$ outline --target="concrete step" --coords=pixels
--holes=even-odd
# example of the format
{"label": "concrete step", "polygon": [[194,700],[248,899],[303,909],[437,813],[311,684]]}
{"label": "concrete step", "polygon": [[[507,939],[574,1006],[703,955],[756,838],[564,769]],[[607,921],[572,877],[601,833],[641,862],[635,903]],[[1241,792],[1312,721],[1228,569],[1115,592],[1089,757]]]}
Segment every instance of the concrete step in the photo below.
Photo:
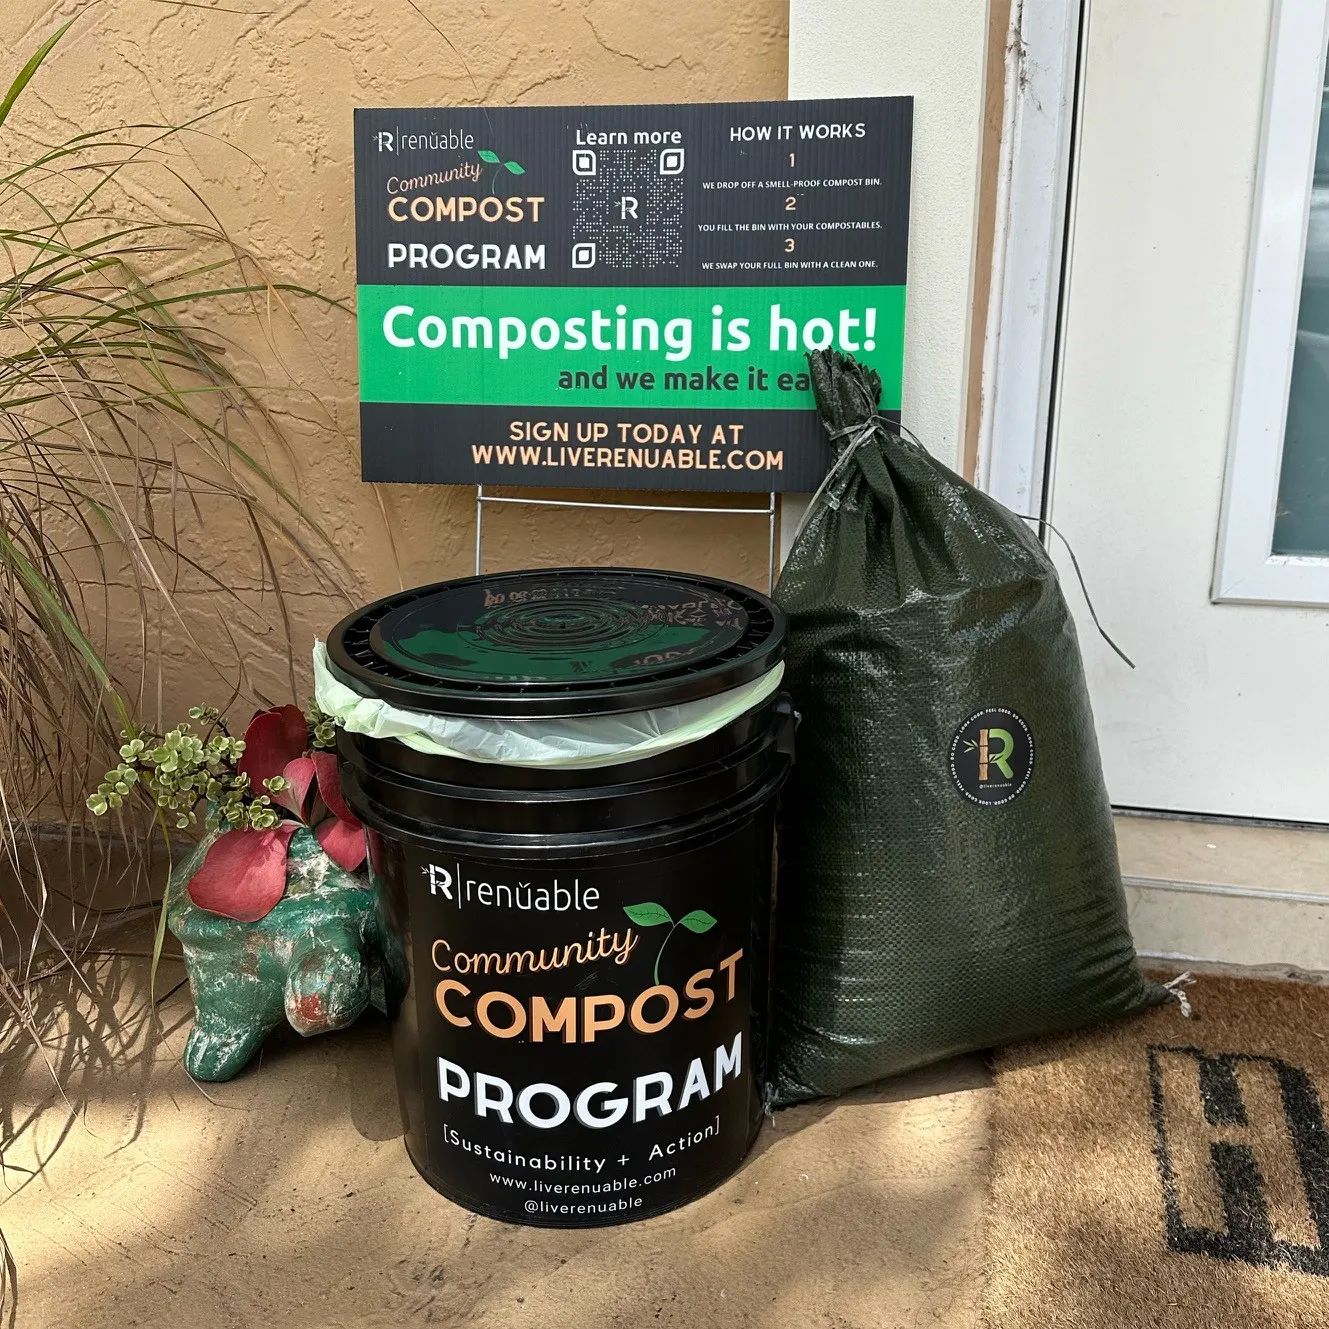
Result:
{"label": "concrete step", "polygon": [[1141,955],[1180,961],[1256,967],[1274,966],[1313,973],[1329,972],[1329,829],[1120,813],[1116,819],[1118,843],[1132,929]]}

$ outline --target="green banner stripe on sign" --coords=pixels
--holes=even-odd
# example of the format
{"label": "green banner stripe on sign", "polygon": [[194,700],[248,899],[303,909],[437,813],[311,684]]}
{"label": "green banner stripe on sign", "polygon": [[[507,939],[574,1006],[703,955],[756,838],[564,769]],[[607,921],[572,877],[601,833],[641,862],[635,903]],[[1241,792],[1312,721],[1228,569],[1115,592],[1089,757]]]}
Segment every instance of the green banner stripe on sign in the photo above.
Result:
{"label": "green banner stripe on sign", "polygon": [[904,286],[709,287],[503,287],[361,285],[358,289],[362,402],[405,403],[668,407],[806,410],[813,402],[806,381],[806,351],[830,345],[849,352],[882,374],[882,410],[900,408],[905,298]]}

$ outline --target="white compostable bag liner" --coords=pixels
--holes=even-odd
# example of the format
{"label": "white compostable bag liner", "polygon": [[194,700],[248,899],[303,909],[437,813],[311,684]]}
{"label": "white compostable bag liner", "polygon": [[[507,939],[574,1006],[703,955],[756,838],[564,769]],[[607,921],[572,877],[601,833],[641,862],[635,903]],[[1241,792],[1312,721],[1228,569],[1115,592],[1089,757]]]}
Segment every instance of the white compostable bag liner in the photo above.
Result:
{"label": "white compostable bag liner", "polygon": [[316,641],[313,652],[316,701],[321,709],[349,731],[380,739],[394,739],[417,751],[478,762],[530,767],[565,768],[606,766],[644,759],[692,743],[718,730],[771,696],[778,688],[784,673],[783,662],[752,682],[709,698],[656,709],[621,714],[558,719],[506,720],[424,714],[397,708],[382,699],[365,697],[336,678],[331,671],[324,642]]}

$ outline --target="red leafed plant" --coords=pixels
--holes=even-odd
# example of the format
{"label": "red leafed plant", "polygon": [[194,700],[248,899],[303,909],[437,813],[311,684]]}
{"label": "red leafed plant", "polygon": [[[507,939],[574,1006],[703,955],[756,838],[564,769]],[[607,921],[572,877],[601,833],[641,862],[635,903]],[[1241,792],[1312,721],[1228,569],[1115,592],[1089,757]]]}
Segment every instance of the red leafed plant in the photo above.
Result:
{"label": "red leafed plant", "polygon": [[316,708],[311,716],[290,704],[256,713],[241,740],[233,737],[215,708],[193,707],[189,716],[207,727],[197,736],[186,722],[163,735],[142,731],[126,734],[119,764],[88,799],[88,807],[99,815],[120,807],[133,788],[140,788],[182,829],[197,821],[197,806],[205,804],[207,829],[220,831],[188,886],[190,897],[198,907],[241,921],[254,922],[264,917],[285,894],[287,851],[291,837],[302,827],[310,829],[329,858],[346,871],[356,871],[367,857],[364,829],[344,801],[339,784],[333,722]]}

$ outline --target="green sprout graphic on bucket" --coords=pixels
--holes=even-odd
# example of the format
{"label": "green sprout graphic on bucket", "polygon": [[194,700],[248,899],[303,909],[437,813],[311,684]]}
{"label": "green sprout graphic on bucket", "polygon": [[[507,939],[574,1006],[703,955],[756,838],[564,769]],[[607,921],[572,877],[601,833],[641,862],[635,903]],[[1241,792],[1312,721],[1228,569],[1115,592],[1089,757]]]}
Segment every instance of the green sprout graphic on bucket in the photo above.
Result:
{"label": "green sprout graphic on bucket", "polygon": [[705,934],[719,921],[703,909],[693,910],[676,921],[664,907],[655,902],[645,902],[624,907],[624,912],[632,922],[643,928],[669,924],[670,928],[657,954],[654,969],[654,982],[658,987],[660,960],[670,938],[680,926],[695,934]]}

